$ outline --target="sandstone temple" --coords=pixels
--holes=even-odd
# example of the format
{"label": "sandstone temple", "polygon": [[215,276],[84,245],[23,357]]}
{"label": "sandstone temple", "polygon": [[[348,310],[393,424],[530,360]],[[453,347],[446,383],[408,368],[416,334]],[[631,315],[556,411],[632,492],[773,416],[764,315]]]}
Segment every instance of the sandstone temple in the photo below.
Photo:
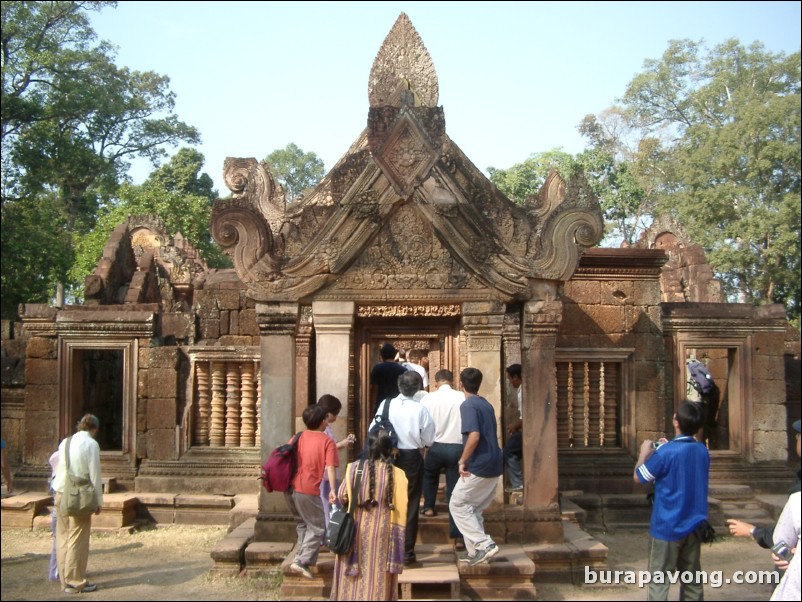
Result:
{"label": "sandstone temple", "polygon": [[[500,543],[513,546],[543,574],[595,558],[593,545],[576,545],[576,521],[566,520],[566,512],[600,513],[603,501],[644,495],[631,481],[640,441],[668,434],[675,406],[689,395],[685,365],[689,358],[704,360],[718,385],[705,435],[712,455],[711,481],[782,492],[792,478],[788,463],[789,426],[800,414],[799,334],[789,327],[783,307],[725,303],[702,250],[669,221],[657,220],[638,245],[628,248],[597,248],[604,230],[600,206],[581,174],[567,179],[553,172],[538,194],[517,205],[503,195],[448,136],[444,108],[438,105],[438,80],[432,59],[406,15],[401,14],[379,50],[369,75],[367,125],[323,180],[296,200],[287,200],[269,165],[252,159],[227,158],[223,171],[231,195],[215,202],[210,232],[233,260],[233,270],[211,270],[190,243],[151,216],[131,217],[114,231],[94,272],[86,277],[83,304],[59,307],[29,304],[20,307],[21,322],[3,324],[2,432],[18,486],[45,493],[49,474],[48,457],[85,411],[99,416],[103,472],[113,490],[140,506],[119,506],[159,522],[190,522],[248,495],[254,500],[247,542],[266,545],[294,542],[294,526],[281,494],[266,494],[258,482],[259,465],[271,449],[302,428],[301,411],[326,392],[344,401],[335,429],[339,438],[352,431],[364,442],[371,415],[369,372],[383,343],[425,352],[431,381],[439,369],[479,368],[485,376],[480,392],[496,409],[502,440],[518,409],[503,372],[512,362],[523,365],[524,492],[513,496],[499,486],[496,503],[485,513],[487,526]],[[182,503],[194,496],[209,500],[198,506]],[[531,573],[518,571],[516,578],[531,584]],[[421,541],[433,535],[421,522]]]}

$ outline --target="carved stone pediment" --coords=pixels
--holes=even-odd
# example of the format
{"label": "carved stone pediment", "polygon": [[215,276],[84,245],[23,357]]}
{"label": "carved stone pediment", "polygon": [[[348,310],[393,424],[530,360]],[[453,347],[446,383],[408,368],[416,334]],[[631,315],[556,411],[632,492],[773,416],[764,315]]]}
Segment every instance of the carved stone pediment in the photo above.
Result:
{"label": "carved stone pediment", "polygon": [[258,301],[305,301],[328,298],[346,298],[372,301],[417,299],[441,302],[493,299],[501,301],[529,299],[533,280],[569,280],[584,249],[597,243],[604,231],[599,204],[580,175],[564,182],[556,173],[550,176],[540,193],[522,206],[512,203],[484,176],[446,135],[443,109],[437,106],[437,80],[430,57],[406,15],[401,14],[375,59],[369,82],[370,111],[366,128],[326,177],[302,199],[285,206],[280,189],[266,164],[250,159],[227,159],[225,179],[234,196],[215,203],[212,221],[213,236],[233,258],[238,275],[248,286],[248,296]]}

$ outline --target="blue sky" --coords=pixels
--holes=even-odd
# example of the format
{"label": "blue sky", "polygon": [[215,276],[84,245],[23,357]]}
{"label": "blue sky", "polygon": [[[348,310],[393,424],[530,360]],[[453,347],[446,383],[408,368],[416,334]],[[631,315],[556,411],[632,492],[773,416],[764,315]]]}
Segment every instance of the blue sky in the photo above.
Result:
{"label": "blue sky", "polygon": [[[329,170],[365,127],[368,109],[367,84],[373,60],[400,12],[407,13],[431,55],[436,68],[447,133],[480,169],[509,167],[534,153],[559,148],[575,154],[585,147],[575,127],[587,113],[598,113],[615,103],[648,58],[659,59],[671,39],[703,40],[711,47],[733,37],[748,45],[758,40],[770,51],[788,54],[800,50],[800,2],[230,2],[157,2],[121,1],[116,9],[105,9],[91,20],[98,35],[118,46],[117,64],[139,70],[151,70],[168,77],[177,96],[176,111],[182,120],[198,128],[202,137],[201,151],[206,157],[205,171],[212,177],[222,197],[228,194],[221,175],[225,156],[262,158],[291,142],[323,159]],[[136,162],[130,174],[138,184],[149,174],[149,163]]]}

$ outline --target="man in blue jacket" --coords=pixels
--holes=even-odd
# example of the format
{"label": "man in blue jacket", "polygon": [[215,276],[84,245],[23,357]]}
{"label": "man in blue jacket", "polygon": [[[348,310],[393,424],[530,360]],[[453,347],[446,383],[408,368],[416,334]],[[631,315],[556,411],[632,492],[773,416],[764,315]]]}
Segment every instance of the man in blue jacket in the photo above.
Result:
{"label": "man in blue jacket", "polygon": [[673,420],[675,438],[655,449],[653,441],[648,439],[643,442],[633,478],[638,483],[654,483],[654,504],[651,517],[649,559],[650,578],[648,600],[667,600],[670,582],[667,576],[668,571],[691,571],[695,577],[692,583],[682,582],[679,600],[704,600],[700,558],[701,540],[697,530],[707,520],[709,469],[710,461],[707,447],[693,438],[703,423],[703,411],[700,404],[685,401],[679,406]]}

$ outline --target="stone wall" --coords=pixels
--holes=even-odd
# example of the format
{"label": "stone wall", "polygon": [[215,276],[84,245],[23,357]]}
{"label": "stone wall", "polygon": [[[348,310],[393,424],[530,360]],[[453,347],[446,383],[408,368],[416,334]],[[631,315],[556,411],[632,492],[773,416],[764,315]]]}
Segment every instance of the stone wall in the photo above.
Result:
{"label": "stone wall", "polygon": [[634,378],[631,388],[635,402],[633,421],[622,426],[622,440],[631,442],[629,452],[636,454],[635,443],[647,437],[663,436],[665,432],[666,400],[665,394],[666,356],[662,335],[659,282],[660,268],[665,260],[663,251],[627,249],[589,249],[585,254],[574,277],[565,284],[563,293],[564,316],[558,335],[558,350],[563,348],[613,350],[631,348]]}

